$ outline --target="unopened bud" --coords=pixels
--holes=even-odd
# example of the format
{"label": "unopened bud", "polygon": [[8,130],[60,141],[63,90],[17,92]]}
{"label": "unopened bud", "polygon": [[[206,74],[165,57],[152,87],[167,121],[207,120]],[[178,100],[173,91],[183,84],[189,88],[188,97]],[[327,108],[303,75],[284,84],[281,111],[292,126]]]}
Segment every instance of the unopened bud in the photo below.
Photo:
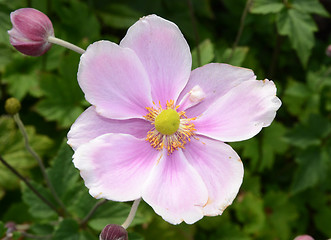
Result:
{"label": "unopened bud", "polygon": [[54,36],[53,26],[49,18],[43,13],[35,9],[31,8],[21,8],[11,13],[10,17],[13,27],[13,28],[7,32],[10,36],[10,41],[13,46],[19,51],[24,54],[31,56],[39,56],[43,54],[49,50],[52,45],[48,41],[48,36]]}
{"label": "unopened bud", "polygon": [[8,114],[13,115],[14,115],[20,111],[21,107],[21,105],[18,99],[14,98],[10,98],[6,100],[5,105],[5,110]]}
{"label": "unopened bud", "polygon": [[315,239],[308,235],[299,235],[301,236],[297,236],[294,240],[313,240]]}
{"label": "unopened bud", "polygon": [[101,240],[128,240],[128,234],[126,230],[126,229],[119,225],[114,224],[110,224],[106,226],[102,231],[99,238]]}
{"label": "unopened bud", "polygon": [[331,57],[331,45],[329,45],[326,49],[326,55],[329,57]]}

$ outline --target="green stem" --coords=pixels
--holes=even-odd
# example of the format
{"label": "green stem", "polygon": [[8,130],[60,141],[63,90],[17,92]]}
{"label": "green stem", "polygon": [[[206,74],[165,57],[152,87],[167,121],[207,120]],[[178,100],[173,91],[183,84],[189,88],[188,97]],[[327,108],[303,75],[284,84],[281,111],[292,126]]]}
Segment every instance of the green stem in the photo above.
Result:
{"label": "green stem", "polygon": [[13,117],[23,136],[24,140],[25,146],[27,150],[36,160],[37,161],[43,176],[49,189],[50,189],[51,193],[56,201],[67,214],[68,214],[68,211],[66,209],[66,208],[61,200],[58,196],[48,176],[44,165],[41,158],[39,156],[30,146],[28,136],[23,123],[20,118],[18,113],[13,116]]}
{"label": "green stem", "polygon": [[43,196],[39,193],[37,189],[33,187],[34,186],[13,167],[3,159],[3,158],[0,154],[0,161],[14,174],[26,184],[34,194],[38,197],[47,205],[57,213],[60,215],[62,215],[61,214],[53,204]]}
{"label": "green stem", "polygon": [[141,198],[139,198],[134,201],[129,214],[127,218],[123,224],[122,225],[123,228],[127,229],[130,225],[132,222],[134,218],[140,202],[141,200]]}

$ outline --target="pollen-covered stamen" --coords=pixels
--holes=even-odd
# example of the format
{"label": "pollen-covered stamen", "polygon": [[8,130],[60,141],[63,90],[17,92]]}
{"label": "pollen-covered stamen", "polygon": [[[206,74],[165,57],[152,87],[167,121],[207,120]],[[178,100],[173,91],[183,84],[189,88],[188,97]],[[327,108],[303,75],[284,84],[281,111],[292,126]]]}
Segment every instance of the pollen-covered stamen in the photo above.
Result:
{"label": "pollen-covered stamen", "polygon": [[[146,120],[150,121],[154,126],[147,134],[146,140],[150,142],[151,146],[159,150],[166,148],[169,154],[173,152],[179,148],[184,148],[185,144],[189,141],[191,137],[195,137],[195,133],[196,129],[192,121],[197,118],[187,118],[184,111],[176,112],[179,106],[175,106],[173,99],[166,104],[167,109],[163,109],[160,103],[158,107],[146,107],[149,112],[146,116],[144,116]],[[153,103],[155,106],[157,104]]]}

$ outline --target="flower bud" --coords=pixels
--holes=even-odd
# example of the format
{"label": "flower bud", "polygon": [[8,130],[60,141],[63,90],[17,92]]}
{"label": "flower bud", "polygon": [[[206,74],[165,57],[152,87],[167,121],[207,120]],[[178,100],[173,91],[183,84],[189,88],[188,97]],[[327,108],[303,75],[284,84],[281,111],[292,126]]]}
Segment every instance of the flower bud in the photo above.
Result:
{"label": "flower bud", "polygon": [[297,236],[294,240],[313,240],[315,239],[308,235],[299,235],[301,236]]}
{"label": "flower bud", "polygon": [[126,230],[122,226],[114,224],[109,224],[103,229],[100,235],[100,240],[128,240],[128,234]]}
{"label": "flower bud", "polygon": [[331,45],[330,45],[326,48],[326,52],[325,52],[328,57],[331,57]]}
{"label": "flower bud", "polygon": [[6,100],[5,105],[5,109],[8,114],[13,115],[14,115],[20,111],[21,107],[21,105],[18,99],[14,98],[10,98]]}
{"label": "flower bud", "polygon": [[48,41],[48,36],[54,36],[54,32],[52,24],[49,18],[43,13],[35,9],[31,8],[21,8],[11,13],[10,16],[13,28],[7,32],[10,36],[10,41],[13,46],[19,51],[24,54],[31,56],[39,56],[43,54],[50,49],[52,45]]}

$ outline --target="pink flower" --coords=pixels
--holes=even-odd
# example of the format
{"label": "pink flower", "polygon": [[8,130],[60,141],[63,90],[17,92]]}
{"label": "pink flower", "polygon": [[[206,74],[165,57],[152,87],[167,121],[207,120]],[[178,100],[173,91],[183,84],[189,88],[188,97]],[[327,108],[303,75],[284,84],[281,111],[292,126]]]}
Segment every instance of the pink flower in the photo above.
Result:
{"label": "pink flower", "polygon": [[294,240],[313,240],[315,239],[308,235],[299,235],[301,236],[297,236]]}
{"label": "pink flower", "polygon": [[13,46],[19,51],[24,54],[32,56],[39,56],[43,54],[51,48],[51,43],[48,42],[48,36],[54,36],[54,32],[52,24],[50,20],[46,15],[39,11],[35,9],[31,8],[23,8],[12,12],[10,16],[13,28],[7,32],[10,36],[10,41]]}
{"label": "pink flower", "polygon": [[231,204],[237,194],[243,178],[243,165],[237,153],[223,141],[239,141],[254,137],[262,128],[270,125],[281,103],[276,96],[276,88],[273,82],[268,80],[258,81],[251,70],[223,64],[212,63],[191,71],[191,56],[189,47],[178,27],[173,23],[154,15],[150,15],[141,19],[131,27],[119,45],[108,41],[100,41],[90,45],[81,58],[78,73],[78,81],[87,99],[92,105],[75,121],[68,134],[68,142],[75,151],[73,162],[79,170],[92,196],[117,201],[131,201],[141,197],[160,215],[167,221],[173,224],[177,224],[183,221],[190,224],[196,222],[205,215],[213,216],[221,214],[227,206]]}

